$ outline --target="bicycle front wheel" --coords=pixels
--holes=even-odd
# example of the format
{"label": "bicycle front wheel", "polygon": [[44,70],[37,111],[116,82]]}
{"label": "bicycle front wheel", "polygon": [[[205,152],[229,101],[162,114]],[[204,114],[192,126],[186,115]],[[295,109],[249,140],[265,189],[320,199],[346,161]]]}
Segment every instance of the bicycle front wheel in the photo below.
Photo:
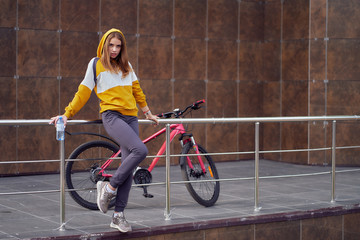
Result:
{"label": "bicycle front wheel", "polygon": [[[192,181],[185,184],[190,194],[196,202],[206,207],[209,207],[215,204],[219,196],[220,190],[220,185],[219,181],[202,181],[205,180],[212,180],[219,179],[218,173],[214,163],[210,155],[206,155],[201,155],[199,160],[198,156],[181,156],[180,159],[182,174],[184,181]],[[183,146],[182,154],[196,154],[191,142],[189,142]],[[201,154],[205,154],[207,153],[205,149],[199,145],[198,146],[199,151]],[[205,172],[202,170],[200,162],[201,160],[205,167]]]}
{"label": "bicycle front wheel", "polygon": [[[92,141],[83,144],[78,147],[72,152],[66,165],[66,181],[68,189],[73,190],[69,192],[71,197],[80,205],[91,210],[98,210],[97,203],[97,195],[96,184],[98,180],[107,181],[108,179],[99,174],[102,165],[114,154],[119,150],[119,147],[109,142],[103,141]],[[106,174],[113,174],[120,164],[120,160],[114,159],[106,169]],[[115,203],[115,198],[109,203],[109,208],[113,207]]]}

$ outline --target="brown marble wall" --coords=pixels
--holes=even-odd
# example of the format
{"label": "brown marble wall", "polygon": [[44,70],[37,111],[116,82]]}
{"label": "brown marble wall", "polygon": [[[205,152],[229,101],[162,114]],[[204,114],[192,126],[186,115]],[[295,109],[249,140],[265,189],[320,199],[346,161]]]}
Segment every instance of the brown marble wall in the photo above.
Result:
{"label": "brown marble wall", "polygon": [[359,229],[357,224],[359,224],[359,213],[355,213],[336,216],[321,217],[297,220],[281,221],[274,221],[266,223],[255,223],[239,225],[231,225],[224,227],[213,227],[210,229],[202,229],[195,231],[180,231],[176,233],[168,233],[156,235],[149,237],[145,237],[131,238],[136,240],[153,239],[201,239],[210,240],[215,239],[238,240],[262,240],[266,239],[289,240],[302,240],[300,239],[313,240],[323,239],[332,240],[345,239],[350,240],[355,239],[359,239],[360,235]]}
{"label": "brown marble wall", "polygon": [[[359,70],[356,64],[360,61],[359,40],[359,13],[360,5],[359,1],[321,0],[311,2],[311,11],[310,40],[309,44],[310,52],[309,92],[310,96],[309,103],[309,115],[357,115],[360,109],[358,104],[359,92]],[[309,132],[310,136],[309,146],[314,148],[331,146],[332,122],[317,122],[310,124]],[[338,122],[336,132],[336,146],[357,145],[358,128],[356,123],[344,123]],[[359,165],[358,150],[337,150],[336,159],[338,164],[345,165]],[[314,152],[310,153],[309,163],[316,164],[327,164],[331,163],[331,151],[324,152]]]}
{"label": "brown marble wall", "polygon": [[[153,112],[162,112],[177,107],[183,107],[194,100],[207,99],[206,109],[194,113],[193,117],[228,117],[346,115],[358,114],[359,70],[356,64],[360,61],[359,38],[359,15],[360,4],[356,1],[328,0],[266,0],[195,0],[81,0],[77,1],[65,0],[0,0],[0,7],[0,110],[0,119],[45,119],[61,113],[73,96],[83,76],[89,61],[95,55],[98,42],[102,34],[111,27],[122,29],[127,39],[130,60],[140,80]],[[59,154],[54,129],[47,127],[1,127],[0,131],[4,137],[0,140],[1,160],[57,159]],[[261,149],[270,150],[331,146],[331,123],[268,123],[261,125]],[[204,126],[193,125],[193,130],[201,144],[211,152],[250,151],[254,150],[254,124],[217,124]],[[278,153],[264,154],[266,158],[282,161],[317,164],[330,163],[329,152],[313,152],[308,155],[303,153]],[[39,170],[57,171],[58,163],[33,165],[17,164],[0,173],[16,173],[35,172]],[[356,124],[342,124],[337,129],[347,134],[337,134],[338,145],[353,144],[357,128]],[[93,95],[88,104],[76,115],[76,119],[98,119],[98,99]],[[353,150],[340,150],[337,157],[340,164],[358,164],[357,152]],[[81,142],[92,138],[72,137],[67,139],[66,156]],[[86,126],[71,126],[68,130],[104,132],[101,127]],[[149,126],[141,126],[141,134],[145,136],[155,130]],[[239,159],[253,159],[252,154],[235,156]],[[148,145],[152,155],[158,145]],[[218,161],[229,160],[229,157],[216,157]],[[172,149],[178,151],[178,146]]]}
{"label": "brown marble wall", "polygon": [[[334,115],[355,115],[359,113],[358,100],[358,92],[359,70],[357,66],[360,57],[359,50],[359,25],[355,24],[359,19],[358,11],[360,4],[356,2],[346,2],[338,0],[316,0],[312,1],[294,0],[288,1],[284,0],[283,4],[270,1],[266,3],[267,8],[278,14],[282,20],[280,25],[281,45],[281,75],[279,79],[280,89],[280,116],[311,116]],[[264,126],[264,149],[275,149],[279,146],[282,149],[326,148],[331,146],[332,122],[312,122],[307,124],[299,123],[288,123],[280,124],[280,133],[272,126]],[[308,153],[296,153],[270,154],[264,156],[275,160],[279,158],[283,161],[310,164],[331,164],[331,158],[330,151],[319,151]],[[356,145],[358,133],[356,123],[338,123],[336,142],[337,146]],[[337,163],[343,165],[359,165],[358,150],[337,150]],[[274,19],[278,19],[278,17],[266,15],[265,9],[265,23],[269,22],[269,26],[274,26]],[[278,136],[279,142],[267,133],[272,130]],[[267,33],[265,28],[265,36],[273,36],[271,32]],[[280,11],[274,11],[279,7]],[[280,31],[275,28],[274,32]]]}

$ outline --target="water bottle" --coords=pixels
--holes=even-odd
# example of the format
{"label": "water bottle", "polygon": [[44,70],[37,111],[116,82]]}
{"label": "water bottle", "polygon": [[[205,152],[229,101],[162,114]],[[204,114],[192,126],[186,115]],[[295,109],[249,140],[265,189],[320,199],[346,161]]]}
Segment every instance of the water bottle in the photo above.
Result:
{"label": "water bottle", "polygon": [[58,121],[57,119],[56,128],[56,139],[59,141],[63,141],[65,138],[65,129],[64,122],[62,117],[59,117]]}

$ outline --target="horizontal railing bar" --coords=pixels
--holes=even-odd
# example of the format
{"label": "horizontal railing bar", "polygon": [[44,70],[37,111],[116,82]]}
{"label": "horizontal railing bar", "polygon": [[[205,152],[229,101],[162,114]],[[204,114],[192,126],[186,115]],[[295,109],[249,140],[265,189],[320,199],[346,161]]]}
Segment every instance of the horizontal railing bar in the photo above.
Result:
{"label": "horizontal railing bar", "polygon": [[259,153],[280,153],[297,152],[304,152],[319,151],[330,150],[331,148],[332,147],[328,147],[326,148],[322,148],[306,149],[295,149],[279,150],[273,150],[259,151]]}
{"label": "horizontal railing bar", "polygon": [[[332,116],[303,116],[281,117],[258,117],[236,118],[192,118],[186,119],[182,118],[170,119],[159,119],[159,124],[192,123],[211,123],[215,124],[217,123],[221,123],[258,122],[286,122],[309,121],[323,121],[346,120],[359,120],[360,116],[356,115],[336,115]],[[20,119],[14,120],[8,119],[0,120],[0,125],[14,126],[37,125],[49,125],[50,119]],[[100,124],[103,122],[100,120],[68,120],[67,123],[68,125],[89,124]],[[139,119],[139,123],[146,124],[153,124],[151,120]]]}
{"label": "horizontal railing bar", "polygon": [[[255,178],[253,177],[243,177],[242,178],[238,178],[218,179],[208,180],[186,181],[179,181],[169,182],[172,184],[199,183],[202,182],[226,182],[233,181],[252,180]],[[259,179],[270,179],[281,178],[300,177],[309,176],[324,175],[329,174],[332,172],[330,171],[326,171],[324,172],[307,173],[303,174],[283,175],[267,176],[259,177]],[[22,192],[18,192],[0,193],[0,196],[13,195],[31,194],[44,193],[49,193],[58,192],[61,190],[46,190],[42,191],[36,191]],[[133,184],[132,187],[153,186],[164,185],[167,183],[163,182],[155,182],[157,183],[139,184]],[[338,170],[337,169],[336,173],[344,173],[360,171],[360,168],[356,169]],[[85,188],[83,189],[68,189],[64,190],[67,192],[76,191],[80,191],[93,190],[97,188]]]}
{"label": "horizontal railing bar", "polygon": [[0,196],[12,195],[16,195],[31,194],[45,193],[49,193],[60,192],[60,190],[45,190],[41,191],[36,191],[20,192],[12,192],[4,193],[0,193]]}
{"label": "horizontal railing bar", "polygon": [[345,170],[339,170],[335,171],[336,173],[340,173],[355,172],[360,171],[360,169],[349,169]]}
{"label": "horizontal railing bar", "polygon": [[336,147],[336,149],[349,149],[360,148],[360,146],[344,146],[340,147]]}
{"label": "horizontal railing bar", "polygon": [[284,175],[272,176],[268,176],[258,177],[261,179],[265,179],[282,178],[299,177],[309,176],[324,175],[329,174],[332,172],[330,171],[325,171],[325,172],[309,173],[300,174]]}
{"label": "horizontal railing bar", "polygon": [[[210,153],[202,154],[204,153],[196,154],[173,154],[169,156],[171,157],[191,156],[204,155],[214,156],[231,155],[237,155],[254,154],[254,151],[249,151],[247,152],[236,152],[214,153]],[[269,150],[259,151],[259,153],[280,153],[299,152],[303,152],[320,151],[329,150],[333,149],[330,146],[326,148],[301,149],[279,150]],[[33,163],[56,162],[58,162],[61,160],[30,160],[28,161],[4,161],[0,162],[0,164],[12,164]],[[108,159],[121,160],[121,157],[118,157],[114,158],[107,158],[85,159],[65,159],[66,162],[71,161],[76,161],[97,160],[106,160]],[[349,149],[360,148],[360,146],[345,146],[341,147],[336,147],[336,149]],[[146,157],[149,158],[157,158],[155,157],[163,158],[166,156],[164,155],[150,155]]]}
{"label": "horizontal railing bar", "polygon": [[45,163],[50,162],[60,162],[60,160],[58,159],[56,160],[36,160],[20,161],[1,161],[0,164],[15,164],[30,163],[43,163],[47,162]]}

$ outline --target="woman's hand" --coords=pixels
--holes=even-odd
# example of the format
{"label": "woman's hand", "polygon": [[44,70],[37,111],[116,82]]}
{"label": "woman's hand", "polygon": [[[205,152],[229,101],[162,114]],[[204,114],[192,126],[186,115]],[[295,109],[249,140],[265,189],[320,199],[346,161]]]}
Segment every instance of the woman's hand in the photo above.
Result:
{"label": "woman's hand", "polygon": [[148,114],[145,114],[146,119],[153,121],[155,124],[156,125],[160,124],[158,122],[159,116],[158,118],[155,114],[154,116],[150,111]]}
{"label": "woman's hand", "polygon": [[158,122],[159,117],[156,117],[158,116],[152,114],[148,106],[146,106],[140,109],[143,111],[143,112],[146,118],[147,119],[153,121],[155,124],[156,125],[160,124]]}
{"label": "woman's hand", "polygon": [[60,117],[62,117],[64,122],[64,125],[65,127],[68,119],[65,115],[59,115],[55,117],[52,117],[49,123],[50,124],[54,124],[55,126],[57,122]]}

